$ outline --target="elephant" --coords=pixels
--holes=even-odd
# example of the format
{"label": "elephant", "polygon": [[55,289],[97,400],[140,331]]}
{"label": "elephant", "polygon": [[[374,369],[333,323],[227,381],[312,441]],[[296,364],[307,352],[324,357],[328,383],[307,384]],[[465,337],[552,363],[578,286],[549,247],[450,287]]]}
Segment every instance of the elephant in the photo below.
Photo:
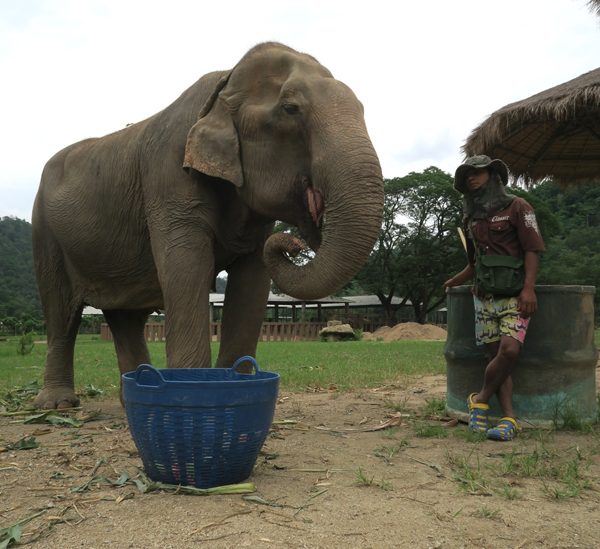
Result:
{"label": "elephant", "polygon": [[[164,310],[167,368],[211,368],[209,295],[217,273],[227,271],[221,341],[216,367],[229,367],[238,356],[255,355],[272,279],[282,292],[304,300],[329,296],[348,282],[366,261],[380,231],[383,208],[383,180],[379,161],[366,128],[363,106],[349,87],[334,78],[315,58],[273,41],[253,46],[231,70],[206,73],[168,107],[149,118],[102,137],[83,140],[60,151],[45,164],[33,208],[32,225],[35,271],[47,327],[48,347],[43,387],[34,401],[38,408],[66,408],[79,404],[74,388],[74,343],[85,304],[101,309],[112,333],[121,374],[150,361],[143,327],[152,311]],[[272,232],[276,220],[295,226],[301,238],[284,232]],[[293,257],[306,248],[309,259],[303,264]]]}

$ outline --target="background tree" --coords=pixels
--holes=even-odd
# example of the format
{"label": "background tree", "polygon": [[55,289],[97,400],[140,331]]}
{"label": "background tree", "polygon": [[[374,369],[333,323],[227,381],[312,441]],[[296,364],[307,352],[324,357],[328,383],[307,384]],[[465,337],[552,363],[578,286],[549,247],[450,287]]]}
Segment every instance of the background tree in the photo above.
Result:
{"label": "background tree", "polygon": [[[445,297],[440,286],[446,278],[464,266],[465,258],[455,228],[460,225],[462,201],[460,194],[453,190],[451,176],[432,166],[420,173],[412,173],[404,177],[385,180],[385,206],[381,234],[364,269],[336,295],[376,294],[385,308],[389,324],[395,322],[395,308],[390,304],[393,296],[412,301],[416,318],[423,321],[427,312],[442,302]],[[525,198],[535,209],[547,250],[542,256],[538,284],[593,285],[600,288],[600,185],[592,183],[563,188],[547,180],[528,192],[511,187],[509,191]],[[0,219],[0,334],[13,335],[43,330],[43,321],[33,267],[31,240],[31,225],[25,220],[5,217]],[[219,278],[216,290],[222,292],[227,280]],[[596,295],[596,314],[600,315],[600,291]],[[278,224],[276,230],[289,230],[284,224]],[[85,318],[81,327],[87,327]]]}
{"label": "background tree", "polygon": [[23,313],[29,317],[41,319],[42,315],[40,302],[34,274],[31,238],[31,224],[24,220],[11,217],[1,217],[0,222],[0,318],[7,317],[20,317]]}
{"label": "background tree", "polygon": [[463,268],[466,260],[457,232],[462,216],[462,197],[453,188],[453,177],[433,165],[420,173],[412,172],[404,177],[385,180],[385,196],[383,224],[379,239],[367,263],[356,278],[364,289],[378,296],[386,312],[388,323],[394,322],[394,308],[391,303],[394,296],[402,297],[402,304],[410,301],[414,310],[416,320],[422,323],[426,321],[427,314],[446,300],[441,285],[452,273]]}
{"label": "background tree", "polygon": [[[540,227],[546,243],[546,251],[542,256],[538,278],[538,284],[575,285],[593,285],[600,289],[600,186],[596,183],[574,185],[566,188],[560,187],[551,181],[547,181],[531,190],[527,198],[535,206],[534,201],[538,201],[541,205]],[[595,298],[596,318],[600,313],[600,297],[597,291]]]}
{"label": "background tree", "polygon": [[[384,207],[381,231],[377,242],[367,262],[352,282],[367,293],[376,294],[385,310],[387,324],[394,324],[394,310],[391,303],[394,296],[397,296],[400,285],[400,278],[402,273],[401,264],[402,250],[408,231],[407,227],[401,222],[401,214],[404,198],[401,193],[397,192],[395,186],[397,179],[384,180]],[[406,297],[402,304],[406,302]]]}

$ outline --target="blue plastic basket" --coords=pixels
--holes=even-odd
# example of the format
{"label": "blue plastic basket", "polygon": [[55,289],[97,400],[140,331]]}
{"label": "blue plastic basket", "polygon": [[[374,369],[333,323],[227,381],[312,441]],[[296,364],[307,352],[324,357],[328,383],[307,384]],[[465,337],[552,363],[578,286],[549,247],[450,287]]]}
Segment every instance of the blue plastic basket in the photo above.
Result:
{"label": "blue plastic basket", "polygon": [[[123,396],[131,434],[138,450],[146,472],[151,479],[171,484],[182,484],[205,488],[240,482],[249,477],[272,423],[278,391],[279,374],[261,371],[253,357],[246,356],[237,360],[231,368],[158,369],[146,364],[140,365],[137,370],[123,375]],[[244,362],[250,362],[254,368],[254,374],[238,373],[237,368]]]}

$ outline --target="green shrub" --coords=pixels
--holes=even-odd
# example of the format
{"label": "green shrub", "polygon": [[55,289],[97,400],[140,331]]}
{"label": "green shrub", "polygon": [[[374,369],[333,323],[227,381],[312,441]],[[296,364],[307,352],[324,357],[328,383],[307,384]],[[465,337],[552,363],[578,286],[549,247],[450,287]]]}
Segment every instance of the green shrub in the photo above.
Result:
{"label": "green shrub", "polygon": [[22,356],[27,355],[31,353],[34,347],[34,340],[33,333],[29,332],[29,333],[22,335],[19,339],[17,346],[17,353]]}

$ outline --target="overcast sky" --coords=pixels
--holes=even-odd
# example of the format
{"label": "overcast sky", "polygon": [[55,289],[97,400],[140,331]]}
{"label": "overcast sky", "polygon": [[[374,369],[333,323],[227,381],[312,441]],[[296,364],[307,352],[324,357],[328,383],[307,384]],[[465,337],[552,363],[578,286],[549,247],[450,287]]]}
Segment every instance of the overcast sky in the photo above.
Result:
{"label": "overcast sky", "polygon": [[297,0],[229,0],[225,2],[192,0],[0,0],[0,216],[12,215],[28,220],[43,166],[53,154],[72,142],[108,133],[157,113],[206,72],[231,68],[248,49],[259,42],[275,40],[313,55],[339,79],[349,85],[364,104],[367,125],[387,179],[434,165],[452,174],[462,159],[460,148],[471,131],[496,109],[563,82],[600,66],[600,19],[591,13],[585,0],[395,0]]}

